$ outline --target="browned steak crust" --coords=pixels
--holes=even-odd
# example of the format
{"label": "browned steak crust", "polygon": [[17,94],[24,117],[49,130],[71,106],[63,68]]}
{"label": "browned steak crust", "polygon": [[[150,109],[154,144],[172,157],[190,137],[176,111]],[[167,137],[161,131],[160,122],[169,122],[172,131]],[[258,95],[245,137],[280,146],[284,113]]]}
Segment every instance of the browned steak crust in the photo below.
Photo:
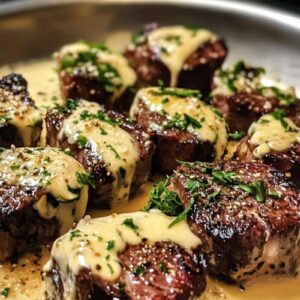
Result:
{"label": "browned steak crust", "polygon": [[212,101],[212,105],[219,109],[222,113],[230,128],[232,132],[238,131],[247,132],[248,129],[253,122],[258,120],[262,115],[270,113],[278,109],[284,109],[287,117],[291,118],[298,127],[300,124],[299,116],[300,110],[300,101],[297,99],[295,103],[288,106],[282,106],[279,100],[275,97],[266,97],[257,93],[254,91],[252,92],[239,92],[232,95],[227,96],[223,95],[218,95],[214,96]]}
{"label": "browned steak crust", "polygon": [[168,119],[163,115],[152,111],[141,101],[139,101],[138,106],[139,110],[135,117],[137,122],[151,137],[157,147],[154,160],[153,168],[163,173],[170,173],[179,165],[178,161],[205,161],[212,162],[215,157],[215,150],[213,144],[208,141],[201,141],[195,134],[185,131],[180,130],[175,128],[165,129],[161,131],[153,130],[151,124],[161,125]]}
{"label": "browned steak crust", "polygon": [[[47,133],[46,140],[47,144],[53,147],[60,147],[66,149],[70,149],[72,156],[82,164],[87,171],[91,172],[95,180],[95,188],[90,188],[89,191],[90,195],[89,202],[91,205],[100,206],[109,209],[112,195],[112,184],[115,179],[112,174],[108,172],[107,166],[101,157],[93,152],[90,148],[79,148],[77,144],[70,144],[65,136],[60,139],[58,138],[58,134],[63,125],[63,121],[70,113],[62,113],[55,111],[48,111],[46,118],[46,123]],[[140,126],[132,122],[124,116],[113,111],[107,111],[107,115],[114,120],[122,120],[120,127],[129,133],[137,143],[139,148],[139,159],[136,166],[130,190],[130,194],[135,193],[138,189],[147,179],[151,168],[152,158],[154,151],[154,145],[143,131]]]}
{"label": "browned steak crust", "polygon": [[235,151],[234,157],[242,161],[258,161],[270,165],[286,174],[295,184],[299,189],[300,185],[300,144],[296,143],[292,144],[289,148],[284,151],[272,151],[264,155],[260,158],[258,158],[253,155],[253,151],[256,146],[250,143],[249,135],[241,140],[237,146],[236,153]]}
{"label": "browned steak crust", "polygon": [[191,208],[188,214],[188,222],[192,230],[203,242],[201,250],[205,254],[210,273],[221,277],[239,282],[247,281],[256,277],[269,274],[282,274],[295,275],[299,262],[299,251],[300,247],[299,236],[299,204],[300,196],[293,184],[289,182],[283,174],[270,166],[258,163],[245,163],[233,161],[211,164],[204,163],[188,164],[178,168],[175,175],[171,180],[171,188],[177,192],[184,206]]}
{"label": "browned steak crust", "polygon": [[[105,300],[116,299],[124,300],[129,299],[170,300],[187,300],[194,296],[200,296],[203,292],[206,286],[206,281],[203,269],[197,257],[189,254],[179,246],[168,242],[159,242],[152,245],[145,243],[134,246],[129,246],[124,252],[119,254],[120,262],[123,268],[122,274],[118,280],[113,282],[103,281],[102,279],[94,277],[88,270],[83,268],[76,277],[76,291],[78,299],[84,300],[91,299],[101,299]],[[63,299],[63,287],[60,275],[60,271],[56,265],[47,276],[51,276],[57,292],[56,299]]]}
{"label": "browned steak crust", "polygon": [[1,241],[0,250],[0,261],[3,261],[7,259],[16,259],[18,256],[26,251],[30,251],[35,250],[42,245],[54,240],[58,236],[59,230],[59,225],[57,219],[45,219],[39,216],[38,212],[33,208],[32,203],[40,199],[45,194],[45,190],[43,188],[31,187],[22,187],[11,185],[2,185],[0,188],[0,237]]}
{"label": "browned steak crust", "polygon": [[[223,40],[218,40],[214,42],[207,42],[196,50],[186,61],[179,75],[177,87],[180,87],[190,89],[198,89],[203,95],[207,95],[210,91],[214,72],[221,67],[227,55],[227,46]],[[157,86],[158,80],[162,80],[166,86],[170,86],[170,72],[153,51],[150,47],[147,40],[147,36],[151,31],[156,29],[158,27],[154,25],[146,26],[143,33],[145,37],[143,42],[139,43],[133,47],[131,46],[127,47],[124,54],[137,74],[138,78],[137,83],[138,88],[150,86]]]}

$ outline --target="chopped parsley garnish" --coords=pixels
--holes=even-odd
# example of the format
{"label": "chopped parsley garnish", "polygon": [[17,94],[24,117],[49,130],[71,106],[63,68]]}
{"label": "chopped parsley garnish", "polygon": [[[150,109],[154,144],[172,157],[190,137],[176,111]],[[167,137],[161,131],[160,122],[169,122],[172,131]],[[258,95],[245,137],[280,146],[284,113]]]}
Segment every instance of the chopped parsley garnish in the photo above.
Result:
{"label": "chopped parsley garnish", "polygon": [[67,113],[72,111],[78,108],[79,106],[78,102],[75,100],[71,99],[67,99],[64,105],[63,106],[56,104],[55,107],[56,110],[61,113]]}
{"label": "chopped parsley garnish", "polygon": [[90,47],[91,48],[97,49],[103,51],[107,52],[111,52],[110,50],[105,43],[101,42],[101,43],[92,42],[84,40],[80,40],[80,42]]}
{"label": "chopped parsley garnish", "polygon": [[99,120],[107,123],[114,126],[115,125],[121,125],[123,122],[120,120],[115,120],[109,117],[104,111],[100,110],[97,113],[97,114],[90,113],[88,110],[84,110],[80,115],[80,119],[83,120],[97,119]]}
{"label": "chopped parsley garnish", "polygon": [[186,219],[188,214],[191,210],[195,200],[194,197],[191,197],[189,205],[170,223],[168,227],[171,228],[173,226]]}
{"label": "chopped parsley garnish", "polygon": [[18,170],[21,166],[20,164],[13,163],[10,167],[12,171],[14,171]]}
{"label": "chopped parsley garnish", "polygon": [[145,210],[149,210],[152,208],[156,208],[168,215],[176,216],[177,215],[183,210],[183,206],[178,195],[175,191],[171,191],[167,188],[170,183],[170,178],[168,178],[164,181],[160,182],[154,186],[154,188],[150,191],[149,196],[149,200],[148,205],[145,209]]}
{"label": "chopped parsley garnish", "polygon": [[74,230],[73,229],[70,233],[70,241],[71,241],[75,238],[83,236],[81,235],[81,231],[77,229]]}
{"label": "chopped parsley garnish", "polygon": [[161,103],[164,104],[168,103],[169,102],[169,98],[167,97],[166,97],[162,99]]}
{"label": "chopped parsley garnish", "polygon": [[2,121],[3,122],[7,122],[11,120],[11,117],[10,117],[6,115],[0,115],[0,123]]}
{"label": "chopped parsley garnish", "polygon": [[239,184],[238,187],[239,188],[242,190],[255,198],[257,202],[264,202],[266,198],[266,190],[264,181],[260,180],[247,184]]}
{"label": "chopped parsley garnish", "polygon": [[235,183],[238,178],[237,174],[235,172],[219,171],[214,171],[212,172],[213,182],[214,182],[225,185]]}
{"label": "chopped parsley garnish", "polygon": [[120,155],[118,153],[115,148],[111,145],[110,144],[105,146],[112,151],[115,155],[116,160],[117,159],[121,159]]}
{"label": "chopped parsley garnish", "polygon": [[101,128],[99,128],[101,133],[101,135],[108,135],[107,131],[105,129]]}
{"label": "chopped parsley garnish", "polygon": [[115,241],[113,240],[109,240],[107,243],[106,248],[108,251],[113,249],[115,246]]}
{"label": "chopped parsley garnish", "polygon": [[134,45],[138,45],[141,44],[146,41],[146,38],[143,31],[142,31],[137,34],[133,36],[132,37],[132,42]]}
{"label": "chopped parsley garnish", "polygon": [[111,274],[114,274],[114,270],[111,265],[111,264],[108,263],[107,266],[109,269]]}
{"label": "chopped parsley garnish", "polygon": [[132,273],[137,276],[144,276],[146,273],[146,269],[144,265],[145,264],[139,264],[141,265],[135,266],[132,268]]}
{"label": "chopped parsley garnish", "polygon": [[280,109],[278,109],[274,111],[270,114],[277,120],[280,121],[281,125],[284,127],[285,131],[291,132],[295,132],[299,131],[295,128],[292,128],[285,119],[285,114],[284,110]]}
{"label": "chopped parsley garnish", "polygon": [[0,295],[4,297],[5,298],[7,298],[9,295],[10,288],[6,287],[0,291]]}
{"label": "chopped parsley garnish", "polygon": [[175,114],[170,120],[166,121],[163,125],[163,129],[168,129],[175,128],[177,129],[186,131],[189,126],[190,126],[197,129],[202,127],[201,123],[197,120],[189,115],[185,114],[182,116],[177,113],[175,113]]}
{"label": "chopped parsley garnish", "polygon": [[168,271],[167,267],[162,261],[159,265],[159,268],[162,273],[166,274]]}
{"label": "chopped parsley garnish", "polygon": [[139,227],[134,223],[132,218],[126,218],[123,222],[122,224],[134,230],[134,231],[138,230]]}
{"label": "chopped parsley garnish", "polygon": [[77,137],[76,141],[79,146],[79,147],[84,148],[86,145],[87,147],[88,141],[88,139],[84,136],[80,134],[77,136]]}
{"label": "chopped parsley garnish", "polygon": [[122,167],[119,168],[119,173],[122,179],[124,179],[126,175],[126,169],[125,169]]}
{"label": "chopped parsley garnish", "polygon": [[288,93],[286,93],[282,91],[277,87],[273,86],[266,86],[264,87],[259,87],[257,90],[258,93],[262,95],[265,90],[270,90],[274,93],[275,97],[279,100],[281,105],[286,106],[290,106],[288,105],[294,104],[297,99],[295,95],[292,95]]}
{"label": "chopped parsley garnish", "polygon": [[241,139],[245,136],[245,132],[241,131],[235,131],[234,133],[230,133],[229,136],[230,140],[234,140],[237,141]]}
{"label": "chopped parsley garnish", "polygon": [[158,91],[152,91],[153,95],[160,96],[174,96],[179,98],[183,98],[192,97],[201,98],[201,93],[197,90],[186,89],[174,88],[170,88],[160,87]]}
{"label": "chopped parsley garnish", "polygon": [[166,41],[176,43],[174,44],[180,45],[181,43],[181,39],[180,35],[167,35],[165,38]]}
{"label": "chopped parsley garnish", "polygon": [[95,187],[95,180],[92,174],[86,173],[82,173],[76,172],[76,175],[78,183],[85,185],[89,185],[93,187],[94,189]]}

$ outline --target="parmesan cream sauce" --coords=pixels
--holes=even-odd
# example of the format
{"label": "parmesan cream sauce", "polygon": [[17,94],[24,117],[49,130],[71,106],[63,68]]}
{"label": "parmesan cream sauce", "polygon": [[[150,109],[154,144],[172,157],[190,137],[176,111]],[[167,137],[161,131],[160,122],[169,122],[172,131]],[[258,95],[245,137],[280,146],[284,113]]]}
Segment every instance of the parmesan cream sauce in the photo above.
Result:
{"label": "parmesan cream sauce", "polygon": [[[120,276],[122,268],[118,258],[118,254],[125,250],[127,245],[137,245],[141,243],[144,238],[151,244],[161,241],[169,241],[177,244],[189,251],[193,249],[202,242],[192,233],[185,220],[169,228],[170,224],[175,217],[169,217],[157,211],[149,212],[137,212],[117,215],[113,215],[106,217],[93,219],[86,217],[80,221],[75,229],[56,240],[52,248],[51,254],[51,260],[44,266],[44,271],[48,272],[52,270],[53,258],[60,268],[64,291],[64,299],[69,300],[76,300],[76,288],[75,277],[83,267],[90,269],[93,275],[101,277],[104,280],[111,281],[115,280]],[[46,289],[53,300],[55,298],[54,287],[52,282],[52,278],[45,277]],[[135,230],[125,225],[124,221],[130,219],[137,228]],[[112,248],[108,247],[109,243],[113,243]],[[74,238],[74,232],[77,234]]]}
{"label": "parmesan cream sauce", "polygon": [[[88,190],[88,186],[78,182],[76,174],[79,173],[86,174],[84,168],[74,159],[70,156],[55,148],[45,147],[47,148],[19,148],[3,150],[0,154],[0,183],[21,186],[40,187],[44,188],[46,193],[36,202],[33,205],[41,217],[48,219],[56,217],[60,224],[60,232],[63,233],[70,229],[74,221],[80,220],[84,215],[87,206]],[[47,193],[51,194],[59,203],[58,207],[53,207],[47,200]],[[76,194],[73,190],[77,190],[81,194]]]}
{"label": "parmesan cream sauce", "polygon": [[294,143],[300,143],[300,129],[288,118],[282,118],[286,125],[284,126],[281,121],[275,118],[271,114],[263,116],[256,122],[251,125],[249,129],[248,133],[250,137],[250,143],[257,146],[253,151],[254,157],[261,157],[268,153],[272,151],[283,151],[287,149]]}
{"label": "parmesan cream sauce", "polygon": [[[256,299],[273,300],[300,300],[300,276],[293,278],[286,277],[265,279],[260,279],[256,282],[252,282],[243,292],[236,285],[230,285],[208,278],[208,283],[207,288],[200,300],[252,300]],[[6,288],[10,289],[7,299],[22,300],[41,300],[44,292],[44,286],[40,275],[41,267],[49,258],[49,251],[45,248],[40,257],[30,253],[26,255],[16,264],[5,263],[0,265],[0,291]],[[0,77],[14,71],[21,73],[29,81],[29,91],[37,106],[45,112],[47,107],[53,107],[57,103],[62,104],[59,92],[59,85],[57,75],[55,72],[55,63],[51,60],[38,60],[11,66],[5,66],[0,69]],[[93,217],[107,216],[115,212],[120,213],[134,212],[140,210],[146,205],[148,192],[152,185],[151,183],[146,183],[140,190],[138,194],[131,199],[129,203],[115,207],[113,211],[107,210],[88,210],[88,213]]]}
{"label": "parmesan cream sauce", "polygon": [[[127,60],[121,55],[117,54],[107,51],[103,51],[93,48],[91,49],[88,44],[78,42],[80,43],[75,43],[66,45],[55,55],[61,60],[67,55],[72,55],[75,59],[80,52],[93,51],[97,54],[97,59],[99,64],[109,64],[115,68],[118,72],[122,80],[120,87],[116,88],[112,96],[112,102],[119,97],[124,93],[126,89],[134,84],[136,80],[136,75],[133,69],[129,65]],[[96,77],[98,76],[97,71],[98,70],[94,70],[95,76]],[[90,66],[90,69],[93,70],[93,66]]]}
{"label": "parmesan cream sauce", "polygon": [[[190,126],[186,129],[190,132],[195,134],[200,140],[209,141],[214,145],[216,153],[216,160],[221,158],[227,144],[227,134],[226,125],[224,119],[217,115],[211,107],[198,99],[197,97],[180,97],[164,95],[159,95],[161,88],[144,88],[139,91],[136,96],[130,111],[130,115],[133,117],[139,110],[139,102],[142,101],[151,111],[165,114],[167,118],[171,118],[178,114],[182,117],[186,114],[194,118],[201,123],[201,128],[194,128]],[[159,128],[152,128],[155,130],[162,130]],[[167,99],[167,101],[163,100]]]}
{"label": "parmesan cream sauce", "polygon": [[[59,133],[58,137],[61,138],[66,135],[70,144],[75,144],[79,136],[85,137],[88,141],[88,145],[96,155],[97,157],[101,157],[105,163],[109,173],[111,173],[115,179],[113,183],[113,195],[111,205],[112,207],[123,201],[127,202],[130,192],[130,188],[136,165],[139,158],[139,150],[136,141],[132,138],[130,134],[117,125],[113,125],[98,119],[89,119],[82,120],[81,115],[86,111],[90,114],[97,115],[98,111],[102,110],[100,105],[92,102],[81,100],[78,108],[72,111],[71,115],[64,120],[62,128]],[[124,170],[124,179],[120,174],[120,170]]]}
{"label": "parmesan cream sauce", "polygon": [[164,64],[169,70],[171,75],[171,79],[170,86],[176,88],[179,74],[183,67],[185,62],[189,57],[192,54],[202,45],[207,42],[216,40],[217,37],[211,32],[207,30],[203,29],[189,29],[182,26],[172,26],[168,27],[162,27],[152,31],[148,37],[149,45],[153,52],[156,53]]}

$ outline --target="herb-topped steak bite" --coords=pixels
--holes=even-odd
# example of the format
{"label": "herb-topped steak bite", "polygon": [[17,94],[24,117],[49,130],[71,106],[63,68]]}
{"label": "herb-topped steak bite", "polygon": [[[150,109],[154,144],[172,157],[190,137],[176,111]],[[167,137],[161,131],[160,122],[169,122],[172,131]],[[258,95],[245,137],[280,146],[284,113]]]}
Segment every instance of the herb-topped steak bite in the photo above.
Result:
{"label": "herb-topped steak bite", "polygon": [[175,227],[168,227],[174,218],[164,215],[157,211],[144,212],[116,215],[103,218],[91,219],[87,217],[79,222],[76,228],[58,239],[53,246],[50,260],[44,267],[43,277],[46,285],[46,296],[50,299],[57,299],[106,300],[113,299],[188,300],[201,295],[205,288],[206,282],[202,266],[201,256],[196,254],[196,249],[201,242],[190,230],[186,222],[182,222]]}
{"label": "herb-topped steak bite", "polygon": [[299,174],[300,170],[300,130],[291,119],[286,118],[283,110],[277,110],[270,114],[262,116],[259,120],[251,125],[248,132],[248,135],[239,142],[235,155],[235,157],[243,161],[259,161],[271,165],[275,168],[285,173],[300,188],[300,178]]}
{"label": "herb-topped steak bite", "polygon": [[74,222],[79,220],[83,217],[86,208],[88,192],[88,187],[83,179],[89,175],[77,161],[68,155],[58,149],[48,147],[44,148],[23,148],[1,149],[0,158],[0,237],[1,241],[0,252],[0,261],[13,257],[25,251],[34,249],[45,243],[52,241],[57,237],[71,228]]}
{"label": "herb-topped steak bite", "polygon": [[212,78],[216,69],[220,68],[227,55],[227,48],[224,42],[211,32],[205,29],[190,28],[181,26],[162,27],[158,28],[150,24],[140,35],[133,37],[133,43],[127,47],[125,54],[131,65],[135,70],[137,74],[137,87],[155,86],[160,78],[167,86],[178,87],[200,90],[202,94],[207,95],[211,89]]}
{"label": "herb-topped steak bite", "polygon": [[126,107],[126,102],[130,96],[128,90],[131,86],[135,84],[136,76],[134,70],[130,68],[127,61],[122,55],[114,53],[103,44],[97,44],[85,42],[80,42],[64,46],[56,55],[57,60],[62,94],[65,99],[71,98],[74,99],[84,99],[97,102],[109,108],[113,107],[122,109]]}
{"label": "herb-topped steak bite", "polygon": [[257,163],[243,163],[235,161],[210,164],[206,163],[185,163],[177,169],[173,177],[165,183],[160,183],[151,193],[149,208],[156,207],[169,214],[178,215],[172,225],[176,224],[187,217],[189,225],[193,233],[201,239],[202,243],[200,250],[204,253],[210,273],[225,279],[231,279],[237,282],[242,283],[260,276],[281,274],[290,275],[296,275],[299,259],[300,196],[293,184],[288,181],[282,173],[268,165]]}
{"label": "herb-topped steak bite", "polygon": [[147,134],[137,125],[123,116],[112,111],[104,111],[101,106],[96,103],[83,100],[78,101],[68,100],[66,106],[57,108],[48,112],[46,119],[47,129],[47,144],[56,147],[61,147],[65,149],[70,149],[70,153],[80,162],[91,175],[89,182],[92,187],[91,192],[90,203],[108,208],[124,202],[128,201],[129,195],[133,193],[148,179],[154,147]]}
{"label": "herb-topped steak bite", "polygon": [[40,113],[36,107],[34,102],[30,97],[27,90],[27,82],[21,75],[12,73],[0,79],[0,147],[8,148],[12,145],[19,146],[35,146],[39,139],[42,126],[42,118]]}
{"label": "herb-topped steak bite", "polygon": [[243,62],[239,61],[231,68],[218,71],[214,81],[214,89],[212,92],[212,104],[221,111],[229,125],[231,132],[241,132],[246,133],[249,127],[253,122],[258,120],[262,115],[270,113],[279,108],[283,109],[289,117],[293,119],[298,126],[300,125],[300,101],[297,99],[294,88],[286,88],[279,83],[269,79],[265,75],[265,70],[261,68],[255,68],[248,66]]}
{"label": "herb-topped steak bite", "polygon": [[138,93],[130,110],[130,114],[152,138],[157,147],[155,163],[155,167],[164,173],[168,173],[175,169],[178,164],[178,160],[183,161],[213,161],[221,158],[225,149],[227,142],[227,133],[225,121],[219,113],[215,109],[201,101],[199,92],[195,90],[159,87],[143,88]]}

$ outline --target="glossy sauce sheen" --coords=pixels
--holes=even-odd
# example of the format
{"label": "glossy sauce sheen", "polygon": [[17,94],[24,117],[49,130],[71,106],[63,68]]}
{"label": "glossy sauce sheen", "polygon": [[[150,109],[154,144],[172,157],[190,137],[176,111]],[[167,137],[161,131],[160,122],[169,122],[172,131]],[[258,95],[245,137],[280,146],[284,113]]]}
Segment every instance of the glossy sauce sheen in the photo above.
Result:
{"label": "glossy sauce sheen", "polygon": [[[151,111],[165,114],[168,118],[172,118],[177,113],[183,117],[185,114],[192,117],[201,123],[201,128],[194,128],[190,125],[187,129],[188,131],[193,133],[201,140],[209,141],[214,145],[216,152],[216,159],[220,159],[225,149],[227,142],[227,135],[226,126],[224,120],[217,115],[210,106],[207,105],[196,97],[180,97],[164,95],[156,95],[161,92],[161,88],[146,88],[140,90],[137,94],[130,112],[132,118],[138,110],[138,104],[141,99]],[[155,130],[161,130],[161,128],[152,128]],[[168,100],[165,103],[164,100]]]}
{"label": "glossy sauce sheen", "polygon": [[[74,159],[70,156],[57,149],[45,147],[45,149],[37,148],[17,148],[13,150],[9,149],[5,150],[0,153],[0,183],[13,185],[39,187],[43,187],[47,193],[51,194],[59,203],[58,207],[53,207],[47,200],[47,195],[41,196],[43,197],[34,203],[34,208],[38,211],[40,216],[46,219],[55,217],[59,220],[62,234],[72,227],[73,222],[82,218],[86,209],[88,195],[88,186],[78,182],[76,173],[86,174],[84,168]],[[80,195],[70,191],[70,189],[79,191]]]}
{"label": "glossy sauce sheen", "polygon": [[[232,286],[209,279],[207,288],[200,300],[254,300],[258,299],[271,300],[300,300],[300,277],[295,278],[286,278],[263,280],[261,279],[247,287],[245,291],[241,291],[237,286]],[[17,265],[5,264],[0,266],[0,291],[5,288],[9,288],[9,295],[7,299],[24,300],[41,300],[43,292],[43,285],[40,275],[41,267],[49,258],[49,252],[45,250],[40,258],[33,255],[26,255]],[[59,84],[54,69],[54,62],[44,60],[16,66],[14,70],[22,73],[29,83],[29,90],[32,97],[40,108],[52,107],[57,103],[61,101],[59,97]],[[119,213],[132,212],[140,210],[146,205],[148,192],[152,185],[151,183],[147,183],[142,187],[137,196],[131,199],[129,203],[125,205],[117,206],[113,211],[95,210],[87,211],[92,217],[96,217],[109,215],[113,212]],[[0,70],[0,75],[2,76],[12,71],[10,67],[5,67]]]}
{"label": "glossy sauce sheen", "polygon": [[[88,140],[88,144],[92,151],[104,161],[109,173],[111,173],[115,179],[113,183],[113,202],[111,203],[112,207],[123,201],[127,202],[132,179],[135,169],[136,163],[139,157],[138,146],[129,133],[122,129],[120,126],[96,119],[89,119],[89,118],[82,120],[81,116],[86,112],[97,115],[98,111],[102,110],[99,104],[81,100],[79,106],[76,110],[75,110],[64,120],[62,129],[59,133],[58,137],[66,136],[70,144],[75,144],[79,136],[83,136]],[[126,170],[124,178],[120,178],[120,169]]]}
{"label": "glossy sauce sheen", "polygon": [[170,27],[164,27],[154,30],[150,33],[148,37],[149,45],[153,52],[157,54],[161,60],[169,70],[171,74],[171,81],[170,86],[173,87],[177,86],[178,76],[183,67],[185,62],[189,57],[193,53],[206,42],[213,41],[217,38],[215,35],[209,31],[204,29],[190,29],[180,26],[174,26]]}

